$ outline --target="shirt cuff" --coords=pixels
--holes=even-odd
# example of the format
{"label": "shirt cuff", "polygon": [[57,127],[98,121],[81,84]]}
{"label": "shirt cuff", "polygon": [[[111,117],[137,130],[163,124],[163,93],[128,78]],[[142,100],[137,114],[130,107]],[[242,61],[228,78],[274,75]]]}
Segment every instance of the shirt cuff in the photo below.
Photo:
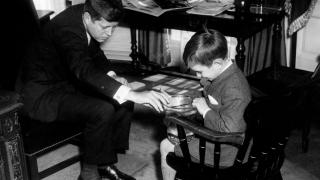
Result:
{"label": "shirt cuff", "polygon": [[126,101],[125,98],[131,89],[131,88],[128,87],[124,85],[121,85],[113,97],[113,99],[115,99],[120,104],[124,103]]}
{"label": "shirt cuff", "polygon": [[205,119],[205,116],[207,113],[208,112],[212,109],[211,108],[207,108],[204,112],[203,115],[203,119]]}
{"label": "shirt cuff", "polygon": [[115,78],[117,76],[115,72],[114,71],[110,71],[106,74],[109,76],[113,78]]}

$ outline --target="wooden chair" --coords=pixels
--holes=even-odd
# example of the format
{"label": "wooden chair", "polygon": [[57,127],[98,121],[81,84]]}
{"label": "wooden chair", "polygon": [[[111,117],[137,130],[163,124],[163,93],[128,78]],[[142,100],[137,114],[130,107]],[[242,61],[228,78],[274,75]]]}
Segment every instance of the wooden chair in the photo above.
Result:
{"label": "wooden chair", "polygon": [[[269,124],[270,118],[275,118],[272,122],[276,122],[285,116],[275,114],[266,108],[273,109],[278,109],[269,107],[275,104],[274,100],[266,98],[264,102],[258,102],[254,101],[250,103],[246,110],[245,117],[247,124],[247,130],[244,138],[240,133],[225,133],[213,131],[204,127],[200,124],[190,120],[185,117],[173,116],[166,117],[167,120],[177,125],[179,139],[183,157],[176,156],[173,152],[168,154],[166,159],[168,164],[177,171],[176,180],[207,179],[213,179],[218,180],[222,179],[231,180],[258,180],[282,179],[280,169],[284,160],[284,149],[289,136],[290,128],[285,129],[282,125],[276,126],[273,123]],[[235,160],[233,166],[227,168],[219,167],[221,144],[231,144],[238,148],[238,152]],[[185,129],[192,131],[200,139],[199,154],[200,159],[199,162],[192,162],[186,140]],[[204,142],[211,142],[215,144],[213,166],[204,164],[205,150]],[[251,148],[248,161],[244,162],[246,152]],[[275,127],[279,127],[276,131]],[[250,148],[252,141],[252,147]]]}
{"label": "wooden chair", "polygon": [[313,72],[307,74],[300,79],[293,83],[288,85],[287,87],[280,92],[278,96],[281,95],[292,97],[291,101],[293,102],[293,112],[300,112],[298,113],[294,113],[292,119],[296,118],[302,122],[302,127],[301,142],[302,152],[306,153],[308,151],[309,145],[310,123],[312,117],[313,111],[317,109],[317,107],[311,107],[316,106],[315,102],[320,100],[320,99],[314,100],[316,94],[320,89],[316,89],[316,84],[320,85],[320,62],[317,66]]}
{"label": "wooden chair", "polygon": [[68,144],[76,145],[81,149],[82,127],[74,124],[63,123],[59,122],[54,122],[46,123],[30,119],[22,116],[20,120],[22,136],[24,144],[24,150],[30,179],[34,180],[38,180],[44,178],[61,170],[75,163],[80,161],[81,153],[77,154],[41,171],[39,171],[37,160],[41,156],[54,151]]}
{"label": "wooden chair", "polygon": [[[307,152],[309,145],[310,121],[311,121],[313,112],[317,107],[314,107],[319,98],[316,101],[315,98],[319,97],[320,71],[320,65],[319,63],[313,72],[309,72],[297,69],[294,69],[286,67],[280,67],[276,73],[270,69],[266,69],[256,73],[248,77],[249,82],[252,86],[261,91],[265,94],[275,99],[280,98],[285,98],[290,101],[289,105],[292,110],[292,112],[288,114],[288,118],[292,118],[292,123],[296,126],[302,129],[301,139],[302,141],[301,146],[303,152]],[[274,77],[278,77],[275,80]]]}
{"label": "wooden chair", "polygon": [[[81,136],[82,133],[81,128],[74,125],[57,123],[43,123],[28,118],[19,113],[19,120],[21,127],[21,133],[24,149],[24,153],[27,164],[27,167],[30,180],[37,180],[48,176],[76,162],[80,159],[80,155],[67,159],[43,171],[39,172],[38,167],[37,158],[49,152],[54,151],[68,143],[73,143],[78,145],[82,145],[80,143],[76,143]],[[49,19],[49,15],[53,13],[50,11],[36,11],[32,0],[28,0],[24,1],[18,1],[15,5],[16,12],[22,24],[19,24],[24,28],[12,28],[16,31],[9,31],[7,35],[11,37],[9,41],[5,43],[9,50],[6,52],[10,58],[4,59],[1,63],[0,67],[1,71],[0,82],[0,88],[12,91],[15,91],[15,85],[21,63],[27,50],[30,45],[40,35],[40,25],[43,26]],[[19,33],[19,37],[14,35]]]}

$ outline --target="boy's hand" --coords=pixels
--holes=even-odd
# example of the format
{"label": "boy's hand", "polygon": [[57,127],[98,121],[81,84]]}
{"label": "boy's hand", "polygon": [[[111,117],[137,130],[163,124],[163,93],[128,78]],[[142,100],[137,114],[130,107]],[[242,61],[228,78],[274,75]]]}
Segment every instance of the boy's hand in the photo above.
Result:
{"label": "boy's hand", "polygon": [[193,99],[192,105],[197,108],[197,110],[201,115],[205,115],[203,114],[209,110],[207,109],[211,109],[210,108],[207,104],[205,98],[201,97],[202,98],[197,98]]}

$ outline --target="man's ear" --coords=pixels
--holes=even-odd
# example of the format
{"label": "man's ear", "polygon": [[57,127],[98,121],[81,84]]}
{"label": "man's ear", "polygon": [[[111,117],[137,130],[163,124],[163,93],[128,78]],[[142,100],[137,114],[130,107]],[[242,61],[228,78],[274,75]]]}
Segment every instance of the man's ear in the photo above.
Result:
{"label": "man's ear", "polygon": [[88,24],[91,20],[91,16],[88,12],[84,12],[83,17],[85,23]]}

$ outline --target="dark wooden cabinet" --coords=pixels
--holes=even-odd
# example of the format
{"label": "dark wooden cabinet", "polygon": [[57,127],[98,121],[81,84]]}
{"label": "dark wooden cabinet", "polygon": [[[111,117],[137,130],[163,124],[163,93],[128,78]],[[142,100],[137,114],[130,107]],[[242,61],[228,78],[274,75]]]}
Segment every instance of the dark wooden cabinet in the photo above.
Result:
{"label": "dark wooden cabinet", "polygon": [[0,90],[0,180],[28,180],[27,173],[24,152],[22,139],[20,133],[20,127],[18,119],[18,111],[22,104],[18,102],[18,95],[12,92],[4,91]]}

